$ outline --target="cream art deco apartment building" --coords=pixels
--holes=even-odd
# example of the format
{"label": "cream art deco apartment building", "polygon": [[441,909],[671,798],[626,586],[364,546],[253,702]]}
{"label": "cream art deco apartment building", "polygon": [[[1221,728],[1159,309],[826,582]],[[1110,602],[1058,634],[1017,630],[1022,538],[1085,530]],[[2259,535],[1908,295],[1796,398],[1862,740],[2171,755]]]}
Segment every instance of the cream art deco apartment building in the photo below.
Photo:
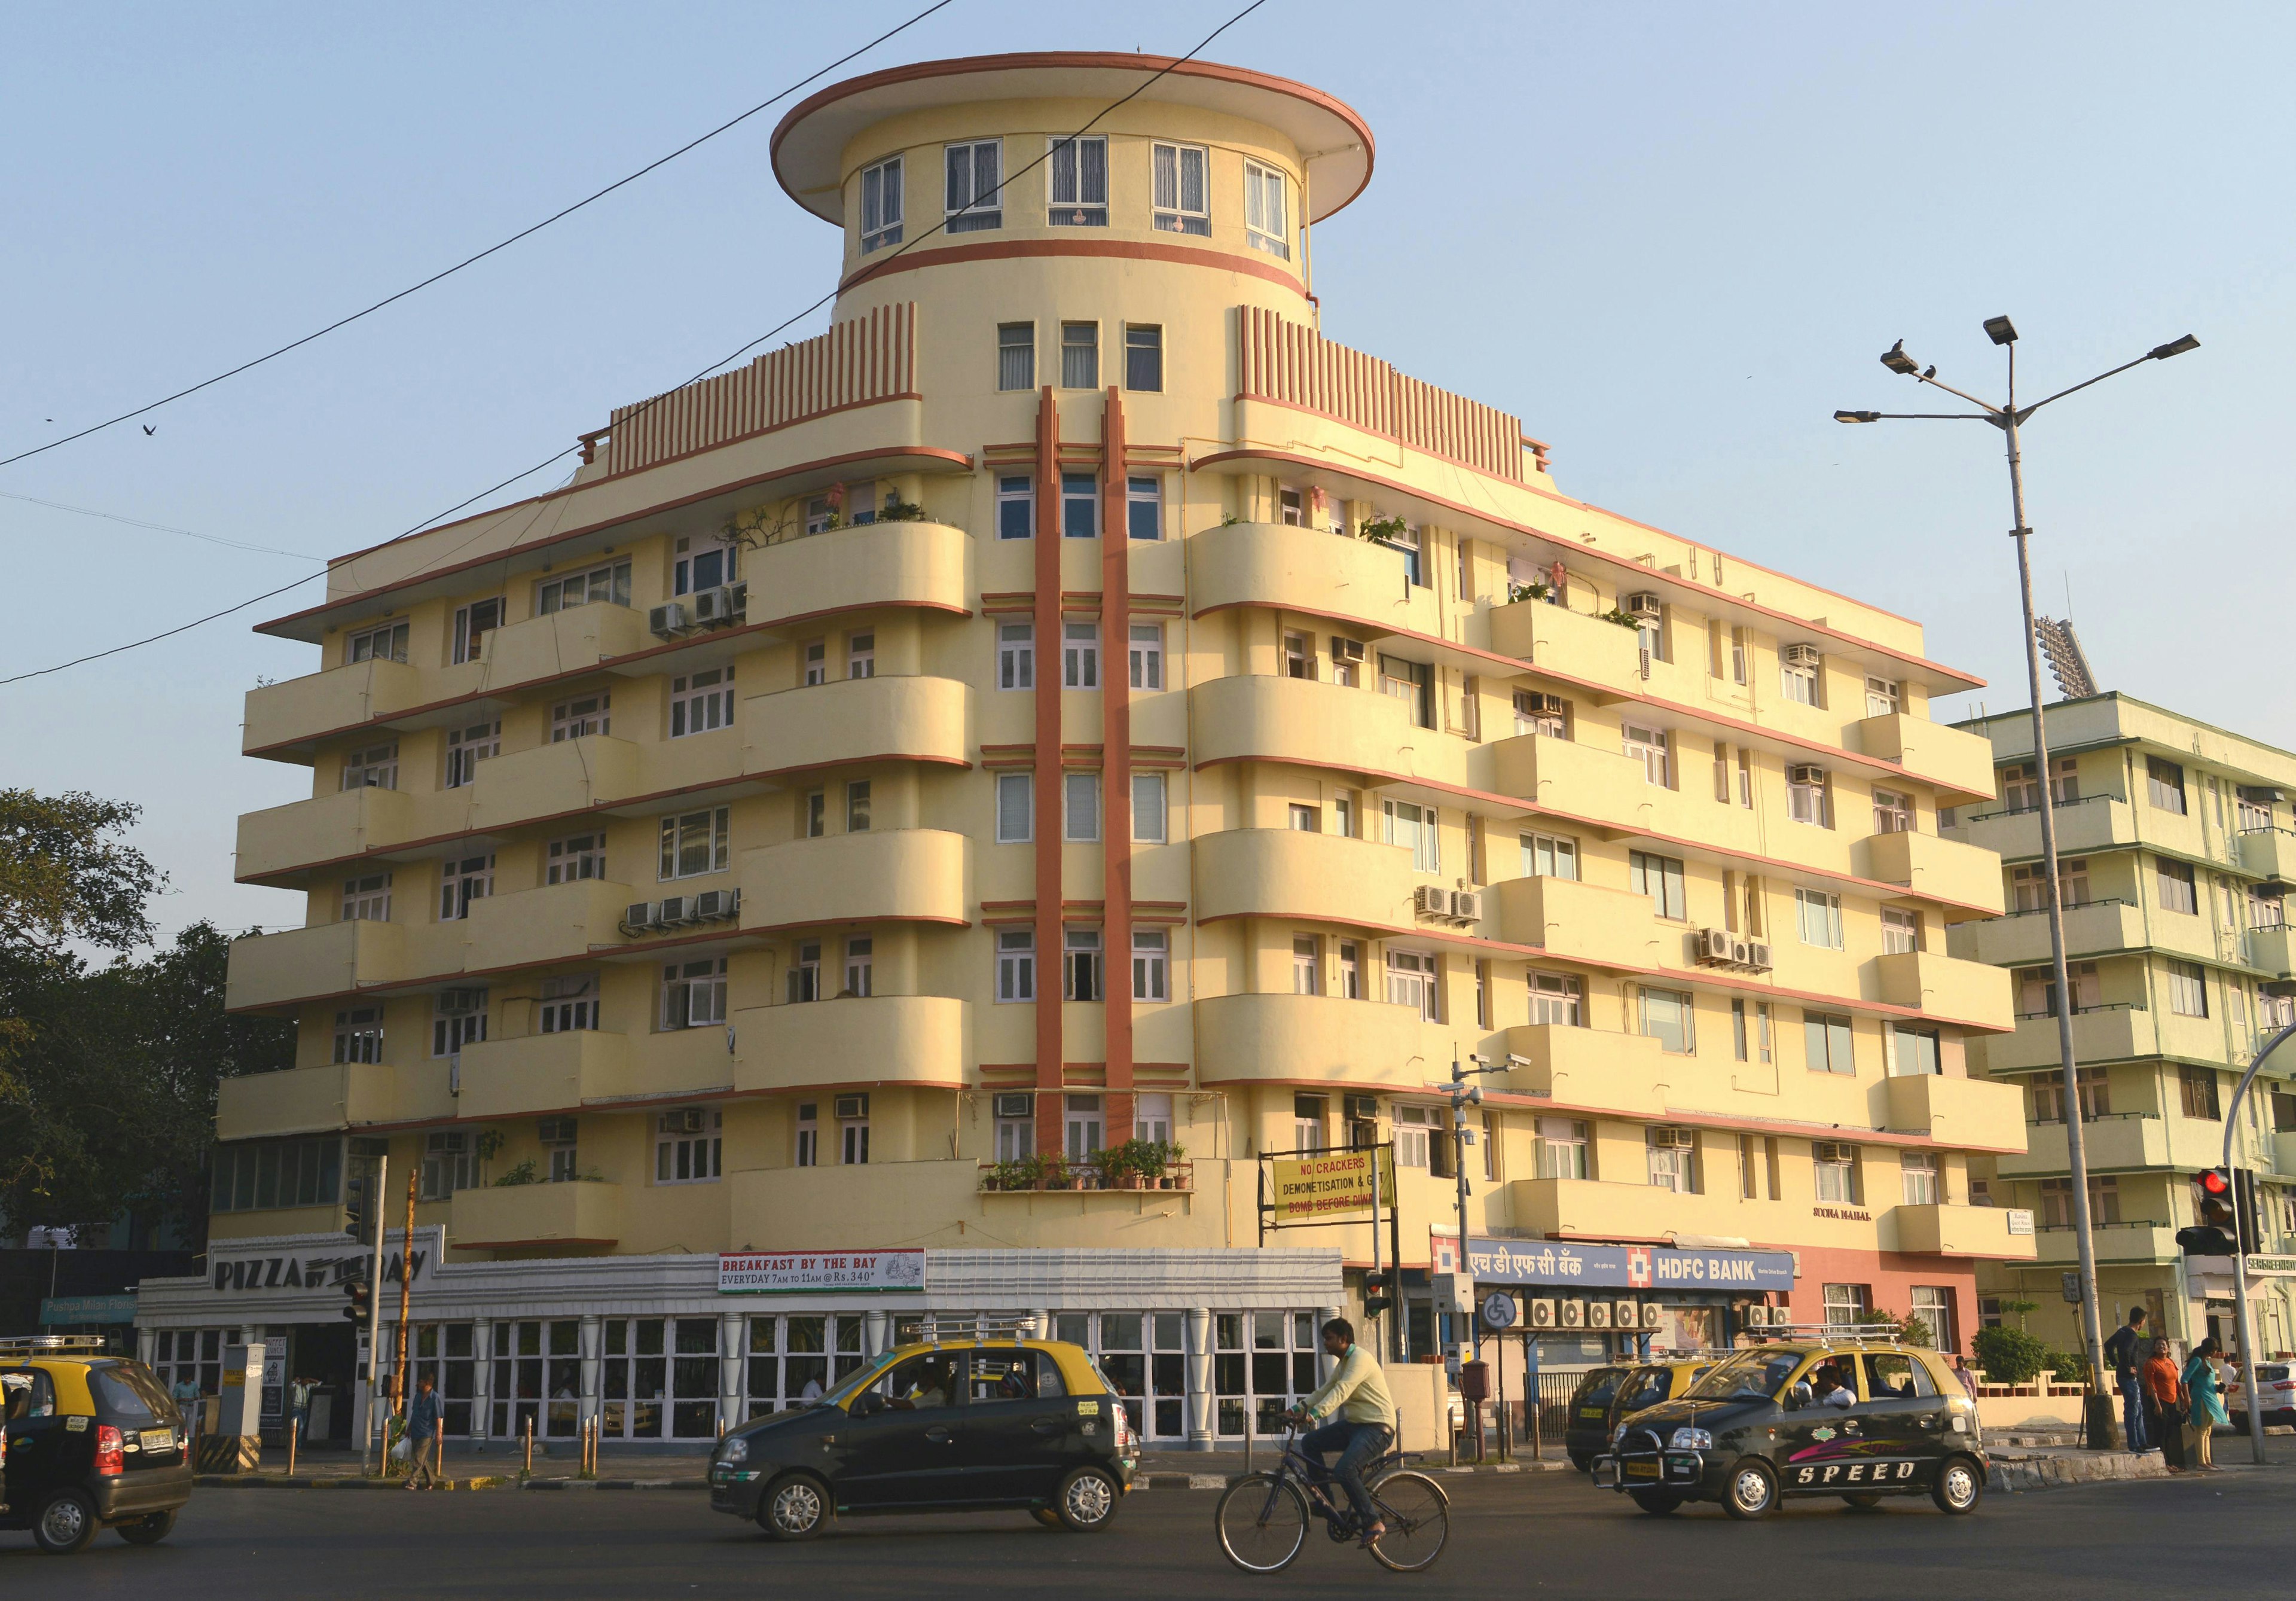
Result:
{"label": "cream art deco apartment building", "polygon": [[[447,1386],[450,1433],[566,1432],[596,1414],[611,1439],[707,1436],[718,1417],[783,1405],[922,1315],[1040,1313],[1098,1351],[1152,1438],[1208,1443],[1314,1383],[1314,1319],[1359,1301],[1372,1233],[1364,1223],[1261,1237],[1264,1154],[1392,1140],[1406,1306],[1389,1348],[1422,1355],[1446,1337],[1423,1269],[1456,1247],[1455,1137],[1438,1086],[1461,1057],[1509,1061],[1470,1118],[1472,1269],[1553,1335],[1552,1367],[1629,1339],[1696,1346],[1768,1320],[1918,1311],[1954,1342],[1973,1324],[1976,1263],[2032,1254],[2010,1211],[1970,1205],[1971,1154],[2023,1149],[2017,1092],[1968,1074],[1969,1042],[2013,1027],[2008,974],[1946,951],[1945,924],[2003,910],[1998,860],[1937,830],[1939,810],[1992,793],[1987,742],[1930,720],[1931,698],[1975,681],[1925,658],[1918,625],[1568,497],[1517,420],[1322,336],[1310,284],[1317,234],[1371,179],[1372,130],[1331,95],[1256,71],[1192,62],[1069,138],[1163,63],[1139,55],[1043,54],[918,64],[827,88],[788,115],[772,146],[782,187],[843,236],[841,290],[828,333],[611,415],[569,488],[335,562],[324,603],[263,628],[316,647],[316,671],[249,695],[246,752],[311,770],[310,798],[242,819],[238,875],[304,896],[304,924],[235,948],[230,1004],[299,1021],[299,1066],[225,1087],[209,1279],[146,1286],[143,1325],[155,1361],[194,1364],[229,1331],[272,1327],[340,1374],[347,1186],[388,1153],[393,1197],[417,1173],[414,1350]],[[1160,1175],[1055,1190],[998,1167],[1138,1139],[1178,1147]]]}

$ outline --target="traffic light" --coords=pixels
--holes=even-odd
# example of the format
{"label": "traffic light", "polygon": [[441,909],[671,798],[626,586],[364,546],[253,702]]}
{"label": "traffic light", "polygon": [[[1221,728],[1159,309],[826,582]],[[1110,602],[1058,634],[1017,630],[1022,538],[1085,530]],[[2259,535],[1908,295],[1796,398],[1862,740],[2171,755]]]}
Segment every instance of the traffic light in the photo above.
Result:
{"label": "traffic light", "polygon": [[2179,1249],[2189,1256],[2231,1256],[2235,1251],[2233,1230],[2234,1227],[2234,1181],[2231,1170],[2224,1167],[2202,1170],[2192,1179],[2195,1224],[2179,1230],[2176,1237]]}
{"label": "traffic light", "polygon": [[1366,1318],[1376,1318],[1391,1310],[1394,1303],[1392,1298],[1393,1275],[1388,1271],[1366,1272],[1364,1283],[1364,1311]]}
{"label": "traffic light", "polygon": [[342,1287],[347,1299],[347,1304],[341,1315],[357,1325],[365,1325],[370,1319],[373,1304],[372,1287],[365,1278],[353,1278],[344,1281]]}

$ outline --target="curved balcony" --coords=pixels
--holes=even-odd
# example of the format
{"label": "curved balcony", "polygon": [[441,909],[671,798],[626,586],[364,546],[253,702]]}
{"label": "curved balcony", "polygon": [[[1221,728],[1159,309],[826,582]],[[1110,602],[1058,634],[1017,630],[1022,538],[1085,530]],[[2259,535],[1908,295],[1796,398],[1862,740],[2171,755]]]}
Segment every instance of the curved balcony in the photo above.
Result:
{"label": "curved balcony", "polygon": [[961,613],[968,610],[973,541],[964,530],[948,525],[919,521],[875,523],[788,540],[752,552],[744,558],[742,577],[749,586],[748,622],[753,626],[789,625],[835,612],[881,607],[917,607]]}
{"label": "curved balcony", "polygon": [[1199,1081],[1319,1082],[1340,1088],[1419,1089],[1448,1068],[1451,1034],[1423,1021],[1416,1008],[1383,1002],[1295,994],[1265,993],[1207,998],[1195,1002],[1199,1019],[1197,1056]]}
{"label": "curved balcony", "polygon": [[738,866],[742,892],[742,926],[747,932],[877,921],[917,921],[961,925],[968,922],[969,843],[966,836],[946,831],[914,829],[874,831],[794,841],[742,853]]}
{"label": "curved balcony", "polygon": [[960,681],[922,675],[845,680],[747,697],[742,702],[743,770],[752,775],[785,773],[862,761],[909,760],[967,765],[971,727],[970,688]]}
{"label": "curved balcony", "polygon": [[462,1049],[459,1113],[465,1118],[510,1117],[565,1111],[589,1101],[630,1095],[631,1042],[627,1035],[579,1030],[478,1042]]}
{"label": "curved balcony", "polygon": [[1640,674],[1640,639],[1636,631],[1569,608],[1533,600],[1493,606],[1486,613],[1491,650],[1554,671],[1606,687],[1617,700],[1637,697],[1646,689]]}
{"label": "curved balcony", "polygon": [[482,1186],[455,1191],[450,1203],[447,1232],[449,1244],[460,1249],[609,1248],[617,1243],[624,1228],[624,1194],[621,1185],[608,1182],[570,1181],[505,1186]]}
{"label": "curved balcony", "polygon": [[1665,1114],[1672,1080],[1693,1066],[1685,1057],[1668,1057],[1656,1038],[1555,1024],[1519,1025],[1506,1030],[1508,1054],[1526,1059],[1530,1065],[1513,1068],[1490,1081],[1507,1091],[1546,1096],[1561,1106],[1615,1111],[1636,1117],[1658,1118]]}
{"label": "curved balcony", "polygon": [[955,1088],[964,1082],[966,1003],[950,997],[888,996],[748,1008],[734,1014],[734,1084],[738,1093],[823,1088],[920,1085]]}
{"label": "curved balcony", "polygon": [[1862,877],[1906,886],[1910,895],[1997,914],[2005,908],[2005,893],[1999,858],[1974,846],[1927,833],[1910,831],[1866,836],[1852,844],[1853,869]]}
{"label": "curved balcony", "polygon": [[1199,614],[1240,605],[1275,608],[1351,622],[1374,632],[1405,631],[1433,636],[1439,632],[1440,612],[1434,589],[1409,584],[1402,554],[1386,546],[1301,527],[1246,522],[1210,529],[1185,540],[1190,590]]}
{"label": "curved balcony", "polygon": [[1242,759],[1279,760],[1381,776],[1426,776],[1443,783],[1463,783],[1464,759],[1447,748],[1442,735],[1416,727],[1405,702],[1392,696],[1316,681],[1246,674],[1213,679],[1192,688],[1196,759],[1201,762]]}
{"label": "curved balcony", "polygon": [[1545,947],[1553,956],[1597,965],[1636,969],[1679,965],[1685,927],[1656,919],[1648,896],[1552,876],[1507,879],[1492,887],[1497,901],[1500,938],[1510,943]]}
{"label": "curved balcony", "polygon": [[1201,835],[1193,842],[1200,921],[1237,916],[1277,916],[1340,924],[1371,929],[1410,929],[1414,927],[1413,891],[1416,882],[1408,849],[1335,835],[1276,829],[1247,829]]}
{"label": "curved balcony", "polygon": [[1887,953],[1874,959],[1881,1000],[1890,1005],[1915,1008],[1929,1015],[1976,1028],[2005,1031],[2016,1027],[2012,1001],[2012,977],[2005,970],[1928,952]]}

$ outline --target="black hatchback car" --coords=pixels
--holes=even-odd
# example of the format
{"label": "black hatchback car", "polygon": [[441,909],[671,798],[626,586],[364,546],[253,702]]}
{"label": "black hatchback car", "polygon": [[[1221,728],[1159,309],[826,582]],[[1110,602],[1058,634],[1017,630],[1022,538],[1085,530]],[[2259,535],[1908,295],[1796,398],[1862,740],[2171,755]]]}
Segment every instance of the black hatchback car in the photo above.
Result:
{"label": "black hatchback car", "polygon": [[184,1423],[161,1385],[139,1362],[103,1354],[100,1340],[70,1336],[45,1336],[0,1342],[0,1529],[30,1530],[40,1549],[54,1556],[83,1551],[102,1528],[114,1528],[130,1543],[148,1546],[166,1538],[193,1490]]}
{"label": "black hatchback car", "polygon": [[1080,1347],[1050,1340],[947,1340],[896,1348],[808,1408],[754,1419],[726,1435],[710,1459],[711,1509],[753,1520],[772,1538],[798,1541],[820,1535],[836,1515],[1027,1508],[1044,1524],[1089,1533],[1108,1526],[1137,1466],[1136,1445],[1122,1403]]}
{"label": "black hatchback car", "polygon": [[1629,1494],[1646,1514],[1666,1515],[1692,1501],[1718,1501],[1731,1516],[1749,1521],[1768,1515],[1784,1497],[1837,1496],[1860,1507],[1876,1505],[1883,1497],[1926,1494],[1948,1515],[1973,1512],[1982,1497],[1988,1468],[1976,1405],[1952,1367],[1937,1352],[1875,1338],[1784,1342],[1742,1351],[1717,1365],[1679,1398],[1627,1416],[1594,1466],[1595,1484]]}
{"label": "black hatchback car", "polygon": [[1621,1384],[1634,1370],[1632,1366],[1615,1365],[1595,1367],[1583,1375],[1566,1408],[1563,1442],[1570,1461],[1581,1472],[1590,1471],[1596,1456],[1607,1448],[1613,1423],[1612,1406]]}

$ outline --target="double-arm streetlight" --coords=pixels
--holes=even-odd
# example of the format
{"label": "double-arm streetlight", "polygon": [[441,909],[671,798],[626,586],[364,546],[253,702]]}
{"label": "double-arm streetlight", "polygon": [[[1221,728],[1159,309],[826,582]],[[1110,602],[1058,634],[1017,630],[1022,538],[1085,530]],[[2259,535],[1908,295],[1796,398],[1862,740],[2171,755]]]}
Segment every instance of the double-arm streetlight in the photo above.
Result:
{"label": "double-arm streetlight", "polygon": [[1883,420],[1976,420],[1996,426],[2005,436],[2021,604],[2034,761],[2041,787],[2039,814],[2058,1034],[2085,1344],[2091,1377],[2085,1430],[2091,1446],[2104,1444],[2111,1429],[2111,1402],[2102,1387],[2103,1341],[2076,1056],[2070,1022],[2072,1004],[2064,941],[2053,788],[2044,719],[2038,645],[2036,633],[2021,463],[2020,429],[2038,409],[2147,361],[2166,359],[2197,348],[2200,341],[2188,334],[2022,408],[2015,403],[2015,329],[2006,316],[1986,318],[1983,330],[2007,355],[2007,398],[1997,406],[1938,381],[1935,365],[1925,368],[1904,350],[1902,338],[1879,358],[1890,371],[1941,390],[1980,408],[1974,413],[1908,414],[1838,410],[1833,415],[1839,423],[1863,423]]}

